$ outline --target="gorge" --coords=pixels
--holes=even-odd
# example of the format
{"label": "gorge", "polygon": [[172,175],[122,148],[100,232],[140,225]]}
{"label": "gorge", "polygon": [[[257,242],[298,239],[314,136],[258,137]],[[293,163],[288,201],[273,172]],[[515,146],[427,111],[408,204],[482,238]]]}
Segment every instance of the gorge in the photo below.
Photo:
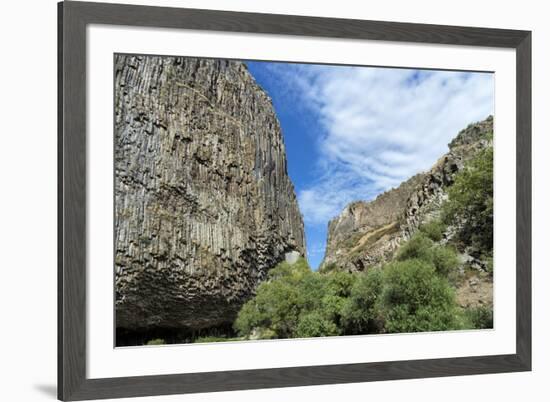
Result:
{"label": "gorge", "polygon": [[[194,342],[203,339],[250,339],[358,334],[364,324],[369,331],[392,332],[393,324],[384,326],[382,307],[375,321],[356,326],[350,305],[355,290],[372,271],[391,271],[385,267],[402,258],[403,250],[419,239],[425,252],[433,253],[421,264],[438,266],[437,258],[444,256],[450,269],[438,281],[449,287],[449,315],[456,301],[462,310],[492,309],[492,248],[464,234],[470,218],[461,211],[448,218],[449,195],[457,182],[484,151],[492,151],[493,116],[464,128],[449,144],[449,149],[426,171],[418,173],[368,202],[361,190],[353,194],[354,200],[329,222],[325,253],[318,272],[312,272],[307,263],[306,228],[300,209],[296,178],[289,173],[287,141],[274,102],[245,63],[232,60],[116,54],[115,59],[115,111],[114,243],[116,346],[143,345],[157,340],[166,343]],[[283,327],[267,318],[281,302]],[[301,157],[295,138],[290,137],[293,155]],[[334,283],[345,286],[332,295]],[[287,310],[295,315],[286,324]],[[458,323],[449,321],[448,328],[458,328]],[[492,226],[481,227],[492,236]],[[305,295],[315,288],[313,300]],[[326,292],[332,299],[321,303]],[[305,170],[313,168],[304,161]]]}

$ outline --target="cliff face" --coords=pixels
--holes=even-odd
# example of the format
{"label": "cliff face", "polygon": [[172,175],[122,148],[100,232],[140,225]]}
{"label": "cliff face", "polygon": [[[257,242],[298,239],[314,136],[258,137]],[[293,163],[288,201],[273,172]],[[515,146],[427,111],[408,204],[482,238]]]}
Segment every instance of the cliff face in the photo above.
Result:
{"label": "cliff face", "polygon": [[257,84],[241,62],[185,58],[117,55],[115,61],[115,231],[116,327],[135,331],[151,328],[180,328],[194,330],[231,323],[242,304],[250,297],[269,269],[285,258],[285,253],[296,250],[303,255],[305,251],[304,228],[292,184],[287,174],[285,150],[280,128],[269,98]]}
{"label": "cliff face", "polygon": [[329,223],[327,247],[325,257],[320,271],[337,268],[352,271],[361,271],[390,259],[401,242],[408,239],[421,225],[439,216],[442,203],[446,198],[445,189],[453,183],[456,173],[462,169],[465,163],[480,150],[491,145],[491,140],[487,139],[486,133],[492,132],[494,120],[490,117],[483,121],[469,126],[458,134],[449,145],[449,152],[442,156],[429,171],[418,174],[404,182],[400,186],[381,195],[371,202],[358,201],[348,205],[341,214]]}
{"label": "cliff face", "polygon": [[354,202],[345,207],[341,214],[329,222],[327,245],[324,259],[321,265],[321,270],[333,264],[350,271],[359,271],[384,259],[386,255],[394,249],[398,243],[398,234],[400,230],[400,222],[410,194],[419,186],[423,179],[423,175],[416,175],[400,185],[399,187],[383,193],[371,202],[359,201]]}

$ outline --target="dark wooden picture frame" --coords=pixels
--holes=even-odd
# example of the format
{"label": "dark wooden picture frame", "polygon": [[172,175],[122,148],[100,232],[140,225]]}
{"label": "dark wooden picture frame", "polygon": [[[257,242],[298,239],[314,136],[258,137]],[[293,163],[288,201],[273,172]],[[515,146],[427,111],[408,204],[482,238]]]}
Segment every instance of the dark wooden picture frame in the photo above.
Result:
{"label": "dark wooden picture frame", "polygon": [[[79,400],[298,386],[525,371],[531,370],[531,32],[527,31],[294,16],[80,2],[60,2],[58,6],[58,398],[62,400]],[[516,137],[517,155],[516,198],[517,211],[516,220],[516,354],[299,367],[92,379],[86,378],[86,119],[86,26],[90,24],[100,24],[307,36],[506,48],[516,49]]]}

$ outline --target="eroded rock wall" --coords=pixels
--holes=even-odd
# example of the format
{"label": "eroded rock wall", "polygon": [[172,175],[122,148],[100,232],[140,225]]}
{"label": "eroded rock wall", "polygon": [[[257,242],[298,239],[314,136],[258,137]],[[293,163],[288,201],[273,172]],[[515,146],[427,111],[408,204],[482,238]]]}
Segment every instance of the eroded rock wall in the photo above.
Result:
{"label": "eroded rock wall", "polygon": [[328,228],[328,239],[325,257],[320,270],[338,269],[352,271],[362,271],[390,259],[401,243],[415,233],[420,225],[439,216],[441,206],[446,198],[445,189],[453,183],[456,173],[463,169],[465,162],[472,158],[481,149],[492,146],[492,141],[487,134],[493,131],[493,119],[491,115],[486,120],[470,125],[459,133],[449,144],[449,152],[444,155],[426,172],[419,173],[395,188],[384,193],[371,202],[357,201],[346,206],[340,215],[330,222]]}
{"label": "eroded rock wall", "polygon": [[327,244],[325,256],[320,270],[335,265],[342,269],[350,271],[361,271],[372,265],[384,260],[397,246],[403,212],[407,206],[407,202],[411,194],[420,184],[424,180],[424,175],[420,174],[414,176],[399,186],[380,195],[374,200],[369,202],[363,201],[356,201],[346,206],[340,215],[329,221]]}

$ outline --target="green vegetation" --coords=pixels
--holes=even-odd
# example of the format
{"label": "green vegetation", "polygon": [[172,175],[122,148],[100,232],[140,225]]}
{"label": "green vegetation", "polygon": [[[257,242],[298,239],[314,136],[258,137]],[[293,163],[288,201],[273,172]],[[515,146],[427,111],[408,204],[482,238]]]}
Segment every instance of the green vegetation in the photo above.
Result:
{"label": "green vegetation", "polygon": [[385,268],[383,281],[384,285],[381,296],[381,311],[385,319],[385,326],[386,332],[409,332],[460,329],[459,311],[456,305],[454,292],[448,281],[437,273],[434,265],[426,261],[418,259],[399,261],[391,263]]}
{"label": "green vegetation", "polygon": [[396,254],[396,260],[401,261],[412,260],[416,259],[421,260],[433,266],[438,274],[447,277],[457,269],[459,265],[458,257],[455,250],[448,246],[441,246],[436,244],[421,231],[416,234],[406,243],[400,248]]}
{"label": "green vegetation", "polygon": [[356,274],[354,283],[351,289],[351,293],[342,310],[342,323],[345,329],[345,333],[351,335],[373,333],[380,333],[383,329],[383,320],[380,311],[380,305],[379,300],[382,292],[383,278],[381,269],[372,269],[363,274]]}
{"label": "green vegetation", "polygon": [[164,345],[165,343],[164,339],[156,338],[157,339],[152,339],[147,342],[146,345],[152,346],[153,345]]}
{"label": "green vegetation", "polygon": [[493,258],[492,256],[488,257],[484,256],[485,257],[481,259],[486,263],[487,271],[488,273],[492,275],[493,273]]}
{"label": "green vegetation", "polygon": [[359,232],[358,233],[354,233],[342,241],[337,245],[337,248],[351,249],[352,247],[356,246],[359,241],[364,234]]}
{"label": "green vegetation", "polygon": [[482,305],[481,307],[478,307],[467,309],[465,313],[470,328],[487,329],[493,329],[493,309]]}
{"label": "green vegetation", "polygon": [[254,337],[262,339],[269,338],[289,338],[338,335],[342,333],[340,322],[342,314],[342,309],[351,289],[353,279],[351,274],[336,272],[329,275],[324,275],[311,271],[304,258],[292,265],[282,262],[270,272],[268,281],[263,283],[258,287],[256,296],[244,305],[240,312],[234,325],[237,332],[242,336]]}
{"label": "green vegetation", "polygon": [[324,274],[334,272],[339,270],[339,268],[337,264],[333,262],[323,265],[319,268],[319,272]]}
{"label": "green vegetation", "polygon": [[490,130],[482,134],[482,138],[488,141],[493,141],[493,130]]}
{"label": "green vegetation", "polygon": [[[440,219],[434,219],[420,226],[418,231],[398,249],[391,261],[361,273],[341,272],[337,262],[328,264],[319,272],[312,272],[304,258],[292,265],[283,262],[270,271],[268,280],[258,287],[256,296],[243,306],[234,324],[234,328],[242,339],[265,339],[311,337],[343,335],[432,331],[480,328],[493,328],[493,312],[490,306],[463,309],[457,305],[454,285],[458,282],[460,262],[455,247],[462,249],[467,246],[475,251],[474,256],[480,260],[488,272],[492,274],[493,228],[493,150],[489,148],[479,152],[456,177],[454,183],[448,190],[448,200],[443,205]],[[356,233],[345,241],[352,252],[363,253],[364,249],[387,233],[399,229],[396,223],[365,234]],[[458,231],[451,244],[440,244],[449,225],[453,225]]]}
{"label": "green vegetation", "polygon": [[259,286],[256,296],[242,307],[234,326],[240,336],[253,339],[293,338],[378,333],[432,331],[465,328],[465,322],[472,323],[464,318],[456,304],[454,291],[447,277],[452,270],[458,267],[456,252],[449,247],[438,246],[420,231],[399,249],[395,260],[380,268],[369,270],[365,273],[349,273],[333,271],[325,274],[311,271],[303,258],[293,265],[283,262],[270,272],[269,280]]}
{"label": "green vegetation", "polygon": [[218,342],[222,342],[235,341],[242,340],[239,338],[222,337],[210,336],[205,336],[203,337],[199,337],[197,338],[192,342],[197,343],[203,343]]}
{"label": "green vegetation", "polygon": [[419,231],[435,242],[438,242],[442,240],[443,236],[446,226],[442,221],[438,219],[434,219],[429,222],[424,224],[419,227]]}
{"label": "green vegetation", "polygon": [[462,226],[459,234],[459,240],[484,252],[492,254],[493,246],[493,148],[488,148],[478,153],[457,176],[454,183],[448,190],[448,199],[443,208],[443,221],[447,224],[458,224]]}

